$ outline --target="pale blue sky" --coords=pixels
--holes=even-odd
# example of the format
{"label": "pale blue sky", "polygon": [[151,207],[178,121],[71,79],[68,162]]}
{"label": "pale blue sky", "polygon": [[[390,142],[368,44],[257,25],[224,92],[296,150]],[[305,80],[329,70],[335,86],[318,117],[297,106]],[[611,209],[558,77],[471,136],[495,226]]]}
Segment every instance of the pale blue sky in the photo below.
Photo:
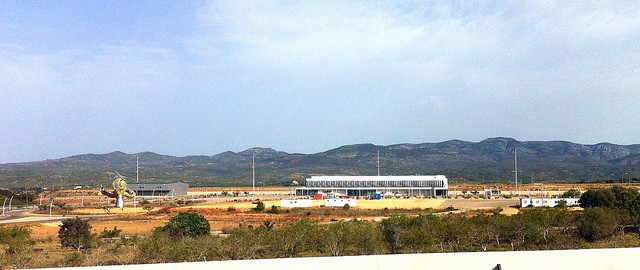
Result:
{"label": "pale blue sky", "polygon": [[640,144],[640,2],[632,1],[308,1],[0,1],[0,163],[42,160],[87,153],[106,153],[117,150],[132,153],[147,151],[171,155],[213,155],[226,151],[240,151],[252,147],[270,147],[286,152],[316,153],[347,144],[360,143],[388,144],[438,142],[453,139],[476,141],[499,136],[525,140],[563,140],[588,144],[604,142],[623,144]]}

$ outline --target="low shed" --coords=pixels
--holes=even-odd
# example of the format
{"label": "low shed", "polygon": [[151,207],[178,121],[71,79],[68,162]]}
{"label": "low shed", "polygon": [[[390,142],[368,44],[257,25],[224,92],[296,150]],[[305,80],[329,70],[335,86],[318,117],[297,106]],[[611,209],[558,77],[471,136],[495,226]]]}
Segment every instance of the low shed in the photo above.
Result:
{"label": "low shed", "polygon": [[130,183],[129,188],[135,192],[136,196],[144,197],[167,196],[171,197],[176,196],[182,196],[187,195],[187,193],[189,186],[187,183],[179,182],[169,183],[147,182],[142,183]]}
{"label": "low shed", "polygon": [[579,205],[579,198],[521,198],[520,201],[522,207],[554,207],[558,206],[563,200],[566,206],[575,206]]}
{"label": "low shed", "polygon": [[335,199],[326,199],[324,200],[326,208],[327,207],[344,207],[344,205],[348,205],[351,207],[355,207],[356,205],[356,199],[348,198],[337,198]]}

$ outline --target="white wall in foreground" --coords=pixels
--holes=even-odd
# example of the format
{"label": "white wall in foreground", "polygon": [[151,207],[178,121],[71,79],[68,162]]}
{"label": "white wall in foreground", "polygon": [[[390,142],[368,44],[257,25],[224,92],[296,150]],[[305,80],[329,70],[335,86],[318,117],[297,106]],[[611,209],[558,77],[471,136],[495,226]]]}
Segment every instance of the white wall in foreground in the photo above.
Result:
{"label": "white wall in foreground", "polygon": [[623,248],[619,249],[565,250],[553,251],[484,252],[464,253],[441,253],[367,256],[302,258],[231,261],[222,261],[204,262],[111,266],[64,268],[55,268],[55,270],[65,269],[76,270],[88,269],[95,270],[125,270],[171,270],[200,269],[221,269],[225,270],[250,269],[254,270],[267,269],[290,270],[309,269],[417,269],[478,270],[492,270],[500,263],[503,270],[529,270],[574,269],[585,270],[589,269],[607,270],[630,269],[640,269],[640,248]]}

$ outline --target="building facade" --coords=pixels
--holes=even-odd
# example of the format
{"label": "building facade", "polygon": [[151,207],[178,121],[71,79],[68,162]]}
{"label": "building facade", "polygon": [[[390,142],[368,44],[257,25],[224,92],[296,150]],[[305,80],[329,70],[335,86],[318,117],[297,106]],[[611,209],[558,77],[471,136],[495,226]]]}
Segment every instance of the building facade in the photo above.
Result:
{"label": "building facade", "polygon": [[136,196],[145,197],[167,196],[171,197],[176,196],[182,196],[187,195],[187,193],[189,186],[187,183],[178,182],[172,183],[159,183],[145,182],[143,183],[130,183],[129,188],[135,192]]}
{"label": "building facade", "polygon": [[374,194],[389,194],[391,193],[409,197],[424,197],[447,196],[448,192],[448,179],[443,175],[434,175],[430,176],[313,176],[306,180],[306,186],[302,187],[296,189],[296,195],[301,196],[312,196],[318,193],[336,193],[351,196],[374,196]]}

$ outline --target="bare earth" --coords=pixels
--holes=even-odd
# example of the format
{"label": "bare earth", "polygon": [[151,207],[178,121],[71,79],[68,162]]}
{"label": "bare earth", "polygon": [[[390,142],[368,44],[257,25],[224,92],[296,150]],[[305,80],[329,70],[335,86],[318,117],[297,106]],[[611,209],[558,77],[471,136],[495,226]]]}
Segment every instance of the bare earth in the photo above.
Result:
{"label": "bare earth", "polygon": [[[280,206],[280,198],[289,199],[291,188],[266,187],[256,190],[256,197],[223,197],[218,194],[224,191],[252,192],[251,188],[198,188],[190,189],[188,197],[181,199],[188,200],[206,196],[207,202],[179,207],[156,206],[149,214],[138,202],[135,208],[129,200],[124,210],[112,208],[107,212],[103,208],[108,201],[105,197],[94,195],[98,192],[94,190],[78,191],[71,191],[55,194],[56,200],[78,205],[82,202],[86,207],[79,207],[65,214],[67,218],[77,215],[94,215],[91,222],[94,232],[99,232],[106,228],[111,229],[115,226],[123,230],[124,234],[130,235],[147,233],[156,227],[163,226],[173,216],[178,212],[195,211],[203,215],[209,220],[213,230],[219,230],[225,227],[236,227],[240,224],[260,224],[267,219],[279,223],[289,221],[287,215],[276,215],[264,213],[255,213],[251,209],[256,207],[254,203],[260,195],[268,210],[273,205]],[[393,198],[380,200],[358,200],[355,209],[406,209],[429,208],[440,209],[451,207],[464,211],[476,209],[488,209],[501,208],[503,214],[509,215],[518,213],[517,208],[509,207],[519,204],[518,199],[441,199],[397,199]],[[21,226],[28,225],[33,231],[35,237],[56,237],[61,222],[57,220],[51,220],[47,217],[26,215],[14,220],[0,218],[0,223],[11,223]],[[546,195],[554,195],[572,188],[584,191],[599,185],[553,184],[520,186],[520,194],[530,194],[535,192]],[[465,195],[469,191],[487,188],[501,189],[504,194],[510,195],[514,188],[506,185],[489,186],[481,185],[464,185],[450,186],[451,195]],[[320,216],[314,217],[320,221],[347,217]],[[323,204],[322,200],[313,201],[313,207],[317,209]],[[63,218],[62,213],[55,214],[54,218]],[[39,203],[37,198],[33,203]],[[236,211],[230,211],[231,207]]]}

